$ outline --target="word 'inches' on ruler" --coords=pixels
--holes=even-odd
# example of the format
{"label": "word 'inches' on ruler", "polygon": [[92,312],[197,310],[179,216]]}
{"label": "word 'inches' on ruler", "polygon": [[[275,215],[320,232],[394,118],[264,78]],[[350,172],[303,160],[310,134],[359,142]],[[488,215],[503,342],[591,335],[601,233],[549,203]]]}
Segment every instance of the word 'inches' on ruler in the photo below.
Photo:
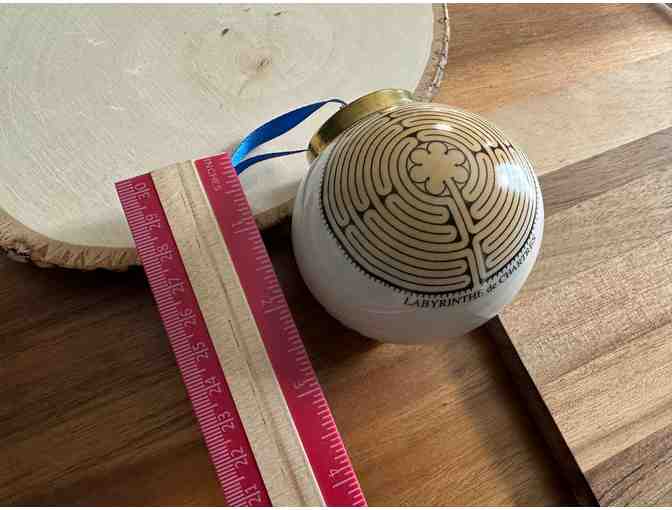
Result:
{"label": "word 'inches' on ruler", "polygon": [[219,481],[228,504],[235,506],[320,506],[365,506],[366,502],[330,410],[295,325],[240,183],[226,153],[213,157],[178,164],[118,183],[117,190],[142,262]]}

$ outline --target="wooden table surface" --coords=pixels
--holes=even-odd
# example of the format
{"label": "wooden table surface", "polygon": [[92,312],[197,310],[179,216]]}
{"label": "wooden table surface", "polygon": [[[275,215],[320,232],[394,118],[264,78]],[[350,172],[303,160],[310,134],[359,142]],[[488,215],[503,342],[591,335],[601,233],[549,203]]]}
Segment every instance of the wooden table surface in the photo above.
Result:
{"label": "wooden table surface", "polygon": [[[0,503],[57,504],[218,505],[224,503],[141,268],[124,273],[46,270],[0,258],[0,460]],[[272,259],[371,505],[529,505],[572,504],[576,502],[528,414],[491,338],[483,329],[440,346],[414,347],[379,344],[344,329],[315,302],[300,279],[290,250],[287,224],[264,234]],[[533,109],[539,98],[557,97],[606,71],[619,71],[642,59],[655,59],[658,47],[671,43],[649,28],[662,16],[654,7],[639,5],[458,5],[450,8],[452,34],[449,67],[438,100],[507,121],[523,107]],[[568,162],[557,152],[531,155],[543,173]],[[646,118],[622,136],[636,137],[657,123],[656,111],[645,110]],[[585,158],[596,147],[570,134],[574,157]],[[536,137],[527,119],[519,129],[522,137]],[[595,131],[598,147],[608,144],[608,136]],[[642,40],[638,51],[625,51]]]}

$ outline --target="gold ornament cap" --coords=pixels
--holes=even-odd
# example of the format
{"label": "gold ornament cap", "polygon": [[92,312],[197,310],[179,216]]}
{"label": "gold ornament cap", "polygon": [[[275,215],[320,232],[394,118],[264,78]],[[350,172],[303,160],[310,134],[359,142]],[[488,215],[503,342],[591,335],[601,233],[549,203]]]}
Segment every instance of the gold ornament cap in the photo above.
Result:
{"label": "gold ornament cap", "polygon": [[309,144],[308,159],[312,162],[324,148],[342,133],[362,119],[371,114],[391,107],[416,101],[412,93],[402,89],[383,89],[368,94],[357,99],[341,109],[333,115],[325,122],[311,139]]}

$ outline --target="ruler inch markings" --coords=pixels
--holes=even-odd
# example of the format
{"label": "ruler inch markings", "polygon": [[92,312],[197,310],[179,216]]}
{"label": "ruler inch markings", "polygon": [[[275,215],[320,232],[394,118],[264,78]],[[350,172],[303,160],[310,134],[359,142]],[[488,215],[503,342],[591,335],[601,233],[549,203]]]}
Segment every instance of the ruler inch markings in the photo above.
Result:
{"label": "ruler inch markings", "polygon": [[[339,487],[334,487],[334,481],[331,475],[334,466],[339,466],[328,443],[321,439],[322,430],[320,417],[317,413],[318,409],[310,399],[298,397],[302,391],[299,383],[306,378],[293,353],[288,351],[291,344],[284,332],[283,325],[289,322],[296,328],[258,229],[244,234],[236,234],[232,225],[235,221],[236,214],[215,186],[209,186],[207,162],[200,166],[201,179],[220,227],[231,253],[231,257],[265,344],[267,351],[305,451],[326,504],[332,506],[351,506],[358,497],[363,499],[362,493],[354,497]],[[242,187],[227,157],[215,157],[211,164],[231,186],[236,188],[236,194],[245,197]],[[253,216],[246,200],[237,207],[238,213],[248,217]],[[264,246],[263,255],[249,257],[254,243]],[[269,267],[266,274],[274,277],[266,280],[259,277],[259,266]],[[317,388],[318,402],[328,405],[318,382]],[[334,438],[345,451],[341,437],[338,433]],[[269,290],[269,286],[281,290],[277,295]],[[314,374],[310,361],[306,355],[307,367]],[[349,457],[346,464],[352,469]]]}

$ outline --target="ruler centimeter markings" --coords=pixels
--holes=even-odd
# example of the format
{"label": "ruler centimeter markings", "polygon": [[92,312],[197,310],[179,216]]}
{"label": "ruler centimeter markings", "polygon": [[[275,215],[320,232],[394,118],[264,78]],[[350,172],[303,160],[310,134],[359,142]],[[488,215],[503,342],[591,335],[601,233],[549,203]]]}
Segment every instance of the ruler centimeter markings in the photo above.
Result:
{"label": "ruler centimeter markings", "polygon": [[169,338],[179,368],[218,478],[230,506],[271,506],[259,469],[250,459],[252,455],[250,446],[228,387],[223,380],[223,374],[210,337],[163,210],[150,175],[146,174],[117,184],[117,190],[163,323]]}
{"label": "ruler centimeter markings", "polygon": [[191,163],[177,165],[177,170],[154,172],[151,175],[182,261],[193,289],[243,426],[272,504],[280,506],[319,506],[324,504],[302,446],[294,430],[293,422],[280,388],[260,332],[231,259],[230,251],[223,237],[199,177]]}
{"label": "ruler centimeter markings", "polygon": [[[291,419],[292,430],[298,437],[313,476],[296,475],[306,483],[307,477],[315,481],[323,503],[329,506],[365,506],[366,502],[323,393],[295,325],[238,178],[226,153],[192,163],[175,165],[156,172],[195,172],[217,224],[249,307],[248,311],[257,328]],[[214,342],[194,291],[152,175],[147,174],[117,184],[117,189],[162,319],[165,326],[214,466],[228,503],[237,506],[267,506],[272,502],[263,475],[269,468],[260,469],[250,443],[259,444],[255,435],[249,440],[235,404],[236,400],[229,390]],[[241,307],[224,310],[232,314],[240,314]],[[288,469],[299,469],[294,461]],[[251,317],[237,317],[242,322]]]}

